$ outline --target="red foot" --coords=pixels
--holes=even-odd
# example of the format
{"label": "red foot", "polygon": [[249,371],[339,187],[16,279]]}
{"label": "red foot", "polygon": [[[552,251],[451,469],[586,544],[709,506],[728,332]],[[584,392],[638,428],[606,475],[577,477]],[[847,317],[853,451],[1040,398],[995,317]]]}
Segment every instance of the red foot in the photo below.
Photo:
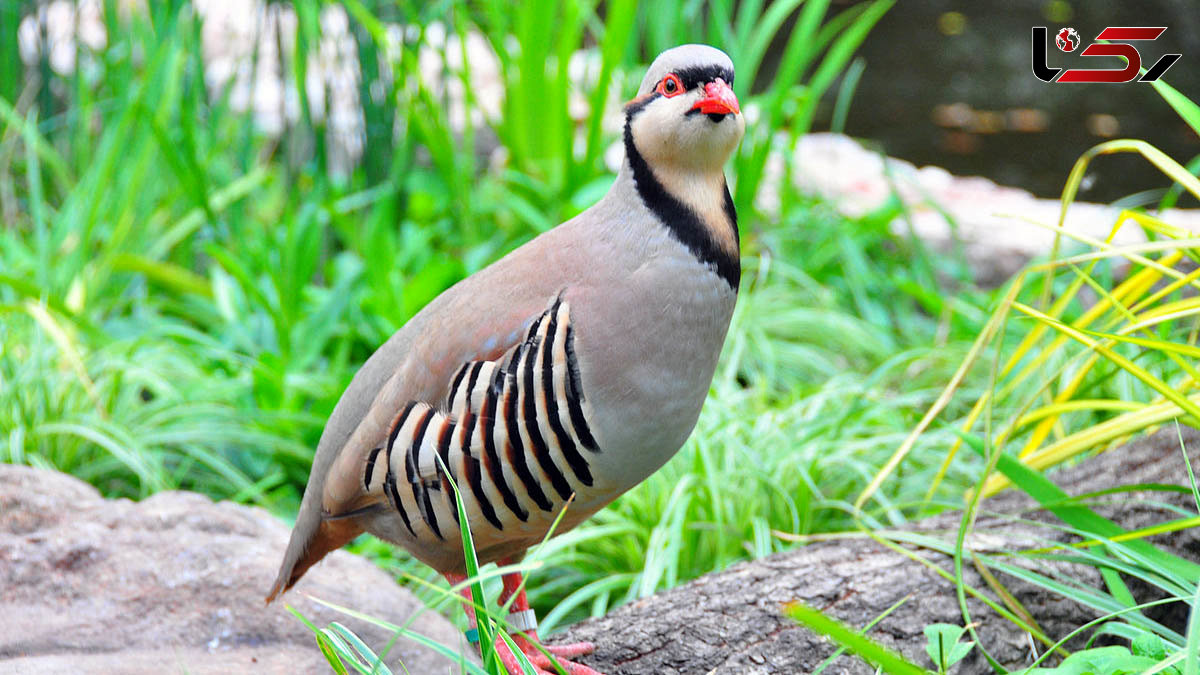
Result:
{"label": "red foot", "polygon": [[[542,650],[550,653],[557,664],[570,675],[603,675],[594,669],[567,659],[592,653],[596,646],[589,642],[550,646],[541,644],[535,628],[520,634],[511,634],[512,640],[534,666],[537,675],[558,675],[559,671]],[[519,573],[503,575],[504,589],[498,602],[502,607],[512,598],[511,611],[524,611],[529,609],[522,577]],[[520,675],[523,671],[516,656],[503,639],[498,636],[494,643],[497,655],[507,671],[512,675]],[[467,601],[464,607],[471,626],[476,627],[476,618],[469,587],[459,591]],[[461,574],[447,573],[446,577],[453,587],[466,579]]]}
{"label": "red foot", "polygon": [[543,645],[541,646],[555,656],[563,659],[586,655],[595,651],[595,644],[588,642],[580,642],[561,645]]}
{"label": "red foot", "polygon": [[[565,645],[543,645],[543,648],[554,656],[557,663],[570,675],[603,675],[597,671],[585,665],[574,662],[566,659],[592,653],[596,647],[591,643],[576,643]],[[533,665],[538,675],[558,675],[558,671],[541,651],[527,640],[519,636],[513,636],[514,641]],[[496,644],[497,653],[508,672],[517,675],[523,672],[516,657],[502,639],[497,639]]]}

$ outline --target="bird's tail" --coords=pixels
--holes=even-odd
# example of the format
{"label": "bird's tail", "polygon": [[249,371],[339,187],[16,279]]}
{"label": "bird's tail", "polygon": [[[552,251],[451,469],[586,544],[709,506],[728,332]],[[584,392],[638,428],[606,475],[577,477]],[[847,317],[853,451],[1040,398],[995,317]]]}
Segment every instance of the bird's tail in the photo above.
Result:
{"label": "bird's tail", "polygon": [[311,567],[331,552],[347,544],[364,531],[356,518],[323,519],[321,509],[301,510],[294,528],[278,574],[265,600],[268,604],[292,587],[304,574]]}

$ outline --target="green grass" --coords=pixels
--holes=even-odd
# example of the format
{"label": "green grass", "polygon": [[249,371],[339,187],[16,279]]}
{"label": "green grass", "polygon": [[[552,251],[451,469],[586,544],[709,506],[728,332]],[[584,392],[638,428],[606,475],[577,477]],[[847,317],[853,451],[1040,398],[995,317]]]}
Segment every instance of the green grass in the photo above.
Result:
{"label": "green grass", "polygon": [[[268,36],[295,48],[282,64],[286,82],[305,82],[322,40],[320,13],[342,8],[349,19],[368,154],[348,170],[335,163],[326,121],[312,114],[306,88],[296,91],[300,111],[278,138],[264,133],[250,113],[235,108],[232,88],[208,91],[197,16],[183,3],[154,3],[151,14],[123,17],[105,2],[106,47],[81,49],[74,72],[55,73],[44,53],[27,68],[11,35],[34,3],[7,3],[0,14],[0,234],[0,460],[53,468],[85,478],[110,496],[140,497],[180,487],[294,514],[322,425],[355,370],[379,344],[443,289],[593,202],[612,180],[602,155],[616,139],[600,114],[630,95],[648,59],[672,44],[702,40],[727,48],[738,66],[737,93],[756,119],[729,168],[743,233],[743,289],[712,391],[693,437],[670,464],[581,527],[547,543],[524,565],[544,632],[742,560],[778,551],[809,535],[862,527],[900,532],[907,520],[1013,484],[1055,505],[1065,527],[1094,543],[1049,553],[1105,568],[1107,588],[1085,596],[1107,619],[1087,629],[1128,639],[1133,650],[1105,658],[1150,658],[1196,673],[1200,628],[1194,614],[1185,634],[1144,617],[1117,572],[1155,583],[1177,602],[1195,603],[1196,569],[1097,519],[1087,501],[1064,501],[1038,472],[1174,419],[1197,422],[1195,240],[1142,212],[1123,214],[1120,226],[1144,228],[1166,245],[1114,249],[1101,242],[1075,241],[998,292],[974,288],[963,260],[933,253],[889,228],[905,211],[895,202],[853,221],[792,189],[786,162],[776,211],[755,208],[771,151],[785,152],[818,120],[844,120],[862,64],[851,66],[854,51],[892,2],[881,0],[834,11],[826,0],[679,2],[674,10],[630,2],[427,3],[297,2],[296,34]],[[418,76],[437,25],[459,40],[475,30],[499,52],[504,115],[479,128],[453,129],[446,89]],[[374,539],[354,545],[392,570],[431,606],[456,614],[456,598],[431,571]],[[1063,198],[1068,206],[1089,162],[1107,152],[1138,151],[1175,183],[1165,199],[1199,189],[1187,170],[1150,146],[1124,141],[1096,148],[1071,172]],[[958,541],[902,539],[956,556],[960,598],[978,594],[1019,622],[1000,589],[962,586],[963,543],[979,503],[969,500]],[[315,628],[321,648],[363,673],[384,645],[365,646],[341,626]],[[1073,581],[1019,569],[999,554],[979,562],[1059,593],[1083,593]],[[464,85],[466,114],[481,110],[470,69],[446,61],[439,78]],[[1200,108],[1163,82],[1155,86],[1192,128],[1200,128]],[[871,658],[888,659],[841,626],[808,617]],[[587,81],[572,78],[571,55],[593,46]],[[494,598],[497,572],[487,567],[471,583]],[[390,23],[416,26],[400,43],[389,39]],[[769,75],[762,67],[768,50],[778,47],[779,64]],[[588,102],[588,114],[567,122],[575,98]],[[504,159],[485,153],[495,138]],[[1046,552],[1011,552],[1032,561]]]}
{"label": "green grass", "polygon": [[[0,460],[54,468],[85,478],[111,496],[141,497],[176,487],[267,507],[287,518],[294,514],[322,425],[355,370],[379,344],[443,289],[593,202],[612,180],[602,155],[615,140],[600,114],[630,96],[648,58],[671,44],[706,40],[728,49],[738,66],[737,92],[757,120],[729,168],[743,231],[743,290],[708,403],[691,440],[665,468],[584,525],[545,544],[531,560],[529,590],[545,632],[742,560],[785,549],[793,538],[869,525],[892,526],[1012,482],[1033,491],[1040,470],[1142,431],[1154,420],[1197,419],[1194,373],[1194,241],[1140,213],[1124,224],[1151,230],[1182,253],[1079,243],[999,292],[974,288],[964,262],[890,231],[905,211],[895,203],[855,220],[793,190],[785,165],[778,212],[755,209],[770,151],[786,152],[818,120],[844,118],[855,84],[836,80],[890,2],[859,3],[840,11],[824,1],[682,3],[650,14],[646,3],[390,3],[350,0],[343,3],[296,2],[295,58],[284,59],[284,78],[303,83],[322,39],[320,13],[343,7],[359,68],[367,156],[346,171],[336,165],[326,122],[310,113],[305,89],[282,137],[271,137],[234,104],[232,89],[207,90],[197,19],[185,4],[156,2],[150,16],[105,14],[110,40],[98,53],[83,49],[77,71],[56,74],[45,60],[26,69],[12,40],[0,40],[0,80]],[[418,77],[417,63],[439,22],[458,38],[476,30],[499,51],[504,117],[455,132],[444,89]],[[1182,601],[1195,602],[1192,572],[1087,519],[1062,525],[1104,540],[1102,546],[1068,554],[1161,581]],[[1171,657],[1194,669],[1196,640],[1136,618],[1115,581],[1090,601],[1115,617],[1103,629],[1121,636],[1157,635]],[[354,546],[391,568],[430,605],[450,611],[455,601],[429,570],[373,539]],[[1164,169],[1179,191],[1195,190],[1187,171],[1145,146],[1122,145],[1096,151],[1136,150]],[[322,646],[343,655],[373,650],[332,626]],[[595,46],[586,82],[571,77],[570,57]],[[1172,106],[1195,125],[1197,107],[1172,89],[1161,89]],[[387,24],[418,26],[403,42],[389,46]],[[469,65],[442,69],[446,81],[473,82]],[[779,66],[768,74],[761,66],[771,44],[779,47]],[[1069,580],[1030,577],[1051,592],[1072,587]],[[567,122],[574,99],[587,101],[589,114]],[[494,598],[495,572],[484,569],[481,589]],[[33,5],[9,3],[0,13],[17,17]],[[481,106],[467,85],[467,114]],[[942,549],[963,559],[961,547],[941,542]],[[494,139],[505,160],[486,153]],[[957,388],[945,388],[965,362]]]}
{"label": "green grass", "polygon": [[[1112,490],[1075,497],[1058,488],[1042,471],[1166,425],[1199,424],[1197,355],[1198,241],[1191,232],[1141,212],[1122,211],[1106,241],[1089,240],[1061,226],[1089,164],[1111,153],[1136,153],[1155,166],[1182,191],[1200,196],[1200,180],[1163,152],[1139,140],[1116,140],[1094,147],[1081,157],[1065,182],[1059,224],[1042,224],[1058,234],[1050,260],[1030,266],[1011,281],[969,354],[937,400],[854,503],[870,511],[897,468],[908,466],[919,441],[932,430],[953,429],[958,436],[942,462],[943,471],[958,466],[957,450],[965,444],[986,463],[975,476],[954,542],[906,531],[871,535],[886,545],[904,542],[953,556],[954,572],[936,571],[955,583],[964,622],[985,659],[999,672],[1004,671],[988,653],[965,602],[968,595],[978,598],[1043,644],[1035,666],[1066,656],[1058,667],[1031,669],[1038,673],[1196,672],[1200,649],[1200,615],[1195,612],[1200,565],[1155,545],[1146,538],[1200,524],[1200,496],[1181,435],[1180,475],[1187,475],[1195,509],[1167,507],[1176,517],[1132,533],[1095,512],[1093,506],[1111,500],[1133,508],[1135,486],[1113,486]],[[970,551],[964,542],[974,529],[983,496],[1012,486],[1021,489],[1057,518],[1040,544],[996,552]],[[995,573],[1031,583],[1047,593],[1068,597],[1102,616],[1067,636],[1046,636]],[[1099,569],[1105,588],[1094,588],[1044,565],[1050,561],[1075,563]],[[1161,622],[1142,610],[1168,602],[1186,605],[1190,616],[1186,628]],[[1162,95],[1190,125],[1200,123],[1197,106],[1166,86]],[[1109,243],[1121,227],[1142,228],[1150,243],[1120,246]],[[1134,580],[1155,589],[1164,599],[1138,605],[1129,587]],[[980,393],[955,391],[975,373],[985,373],[989,385]],[[968,587],[962,572],[968,561],[983,573],[987,588]],[[1062,648],[1069,638],[1090,633],[1089,647],[1070,655]],[[1131,646],[1091,648],[1092,641],[1104,635],[1127,640]],[[804,624],[833,636],[851,650],[856,646],[806,616]],[[927,507],[941,486],[939,477],[916,508]],[[957,399],[974,400],[968,415],[951,407]],[[1065,545],[1055,541],[1056,533],[1070,533],[1081,541]],[[871,531],[876,524],[866,517],[859,527]]]}
{"label": "green grass", "polygon": [[[755,23],[754,6],[711,6],[651,40],[633,4],[525,3],[517,14],[501,5],[344,3],[362,72],[368,156],[347,174],[332,167],[325,121],[302,113],[278,140],[261,132],[250,113],[233,108],[232,88],[206,91],[199,20],[184,6],[157,3],[151,16],[104,14],[111,38],[100,52],[81,48],[81,70],[56,74],[44,59],[26,70],[12,42],[0,49],[1,69],[42,73],[0,101],[0,440],[0,460],[50,467],[85,477],[111,496],[140,497],[176,487],[267,506],[284,516],[294,512],[324,420],[357,366],[411,315],[446,287],[592,202],[612,179],[600,158],[615,136],[600,125],[599,109],[629,96],[656,41],[717,40],[745,63],[737,84],[746,107],[764,114],[731,167],[741,207],[747,275],[728,349],[697,435],[669,467],[591,523],[547,548],[547,572],[533,580],[534,603],[555,625],[784,545],[770,531],[823,531],[848,525],[847,503],[928,403],[982,318],[987,294],[949,301],[931,291],[938,276],[966,281],[962,264],[940,260],[887,230],[895,207],[853,222],[782,185],[782,217],[760,215],[752,206],[767,146],[798,137],[830,102],[821,96],[888,3],[861,5],[837,15],[817,0],[799,6],[795,27],[780,4]],[[531,51],[503,50],[500,75],[509,93],[537,90],[547,107],[522,112],[524,94],[505,98],[508,114],[488,127],[509,154],[501,167],[479,154],[482,130],[453,131],[443,90],[418,78],[416,65],[434,22],[448,20],[456,37],[476,28],[495,46],[514,36]],[[284,60],[286,81],[304,81],[320,38],[319,5],[300,3],[294,58]],[[565,58],[590,44],[599,44],[593,82],[568,79]],[[774,36],[793,46],[773,79],[756,74],[767,43]],[[717,477],[727,472],[755,479],[755,499],[725,493]],[[562,126],[563,110],[572,95],[582,95],[594,112],[574,125]],[[385,50],[388,22],[426,27]],[[935,467],[932,460],[891,495],[906,500]],[[443,77],[470,83],[471,71],[446,67]],[[395,554],[372,542],[363,545],[384,561]]]}
{"label": "green grass", "polygon": [[[511,21],[503,6],[388,7],[346,2],[363,72],[381,86],[384,98],[363,97],[370,154],[348,176],[330,169],[323,122],[301,115],[278,140],[261,133],[250,114],[232,108],[230,92],[205,92],[197,21],[188,10],[158,4],[152,17],[107,15],[111,39],[104,50],[79,56],[93,71],[51,75],[0,100],[0,460],[65,470],[96,484],[109,496],[141,497],[176,487],[266,506],[286,517],[295,511],[321,427],[354,369],[436,293],[594,200],[610,179],[599,157],[614,137],[600,128],[598,114],[544,137],[539,132],[577,89],[594,105],[628,96],[648,55],[631,3],[609,5],[604,16],[551,3],[530,3]],[[806,533],[843,529],[853,522],[850,502],[934,398],[986,315],[987,293],[972,291],[951,301],[935,291],[939,277],[970,288],[962,263],[940,259],[889,230],[896,206],[852,222],[783,185],[780,217],[765,217],[752,207],[767,148],[806,131],[831,80],[887,4],[866,5],[825,20],[826,3],[808,2],[797,28],[785,28],[778,8],[757,28],[745,4],[734,19],[723,6],[673,31],[671,43],[751,31],[755,38],[734,59],[756,60],[775,30],[790,41],[782,75],[762,82],[749,64],[737,81],[744,103],[765,115],[731,166],[742,216],[746,274],[729,344],[696,434],[673,463],[587,524],[545,546],[529,587],[546,630],[740,561],[787,547],[773,532]],[[501,63],[509,92],[541,87],[552,105],[528,115],[514,109],[492,130],[509,151],[510,163],[495,169],[478,154],[476,132],[453,133],[444,101],[414,75],[425,32],[384,56],[385,20],[422,25],[452,15],[458,36],[475,23],[495,45],[510,31],[544,48]],[[916,499],[933,474],[950,433],[923,438],[903,481],[884,491],[897,504]],[[433,573],[369,538],[357,547],[394,566],[429,604],[450,609],[444,592],[421,584]],[[562,57],[592,41],[600,42],[600,81],[591,89],[565,79]],[[304,81],[303,55],[320,39],[311,22],[316,5],[299,4],[301,36],[286,77]],[[2,68],[22,70],[13,42],[0,49]],[[945,496],[967,484],[967,475],[952,472]],[[524,82],[531,63],[546,63],[544,77]],[[887,522],[903,516],[887,503],[876,514]],[[547,21],[568,23],[547,38]],[[629,32],[627,43],[602,37]]]}

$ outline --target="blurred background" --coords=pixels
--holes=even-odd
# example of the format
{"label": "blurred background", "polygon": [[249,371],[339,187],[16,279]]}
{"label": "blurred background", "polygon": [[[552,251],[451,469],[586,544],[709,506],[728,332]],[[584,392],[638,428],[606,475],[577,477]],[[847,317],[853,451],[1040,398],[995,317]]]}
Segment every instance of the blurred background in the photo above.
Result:
{"label": "blurred background", "polygon": [[[110,496],[142,497],[176,487],[261,506],[288,520],[294,516],[323,423],[357,367],[416,311],[451,284],[593,203],[607,189],[621,160],[621,109],[657,52],[683,42],[708,42],[732,54],[749,127],[729,169],[743,235],[743,291],[710,400],[691,442],[662,472],[541,553],[553,562],[532,587],[547,629],[791,544],[774,532],[802,535],[845,529],[864,513],[852,503],[937,398],[984,328],[1000,291],[977,283],[965,256],[932,249],[902,227],[907,209],[897,198],[852,217],[796,185],[797,145],[809,131],[846,132],[880,152],[1057,197],[1078,155],[1096,143],[1125,135],[1146,139],[1183,164],[1200,151],[1195,130],[1149,85],[1042,84],[1030,72],[1030,26],[1073,25],[1086,42],[1107,25],[1166,25],[1167,33],[1141,54],[1183,53],[1164,78],[1187,97],[1200,94],[1200,18],[1185,0],[1005,3],[763,0],[461,2],[9,0],[0,4],[0,461],[52,468],[82,477]],[[876,523],[902,523],[923,498],[958,504],[983,462],[944,452],[958,437],[947,423],[922,434],[865,512]],[[1173,182],[1141,158],[1106,158],[1083,179],[1079,199],[1142,206],[1162,200]],[[366,538],[355,547],[410,579],[430,572]],[[984,373],[969,376],[943,416],[957,421],[990,382]],[[1129,397],[1148,388],[1105,372],[1087,394]],[[1104,407],[1075,412],[1062,434],[1112,416]],[[1051,66],[1075,59],[1050,47]]]}
{"label": "blurred background", "polygon": [[[1062,26],[1074,27],[1084,43],[1070,55],[1049,44],[1047,66],[1071,68],[1119,68],[1118,59],[1083,59],[1077,54],[1107,26],[1167,26],[1167,30],[1154,42],[1136,44],[1146,69],[1166,52],[1184,55],[1163,77],[1186,94],[1200,93],[1200,69],[1195,66],[1200,50],[1200,16],[1188,0],[1153,0],[1135,3],[1106,0],[1083,2],[1021,0],[1011,3],[983,5],[944,1],[913,3],[897,7],[883,18],[858,53],[865,66],[844,131],[852,135],[876,140],[887,153],[917,163],[939,165],[958,175],[982,175],[1006,185],[1025,188],[1042,197],[1059,197],[1071,166],[1085,148],[1111,138],[1129,137],[1147,140],[1160,148],[1189,158],[1197,152],[1196,134],[1147,86],[1107,87],[1045,83],[1030,75],[1030,26],[1045,25],[1051,38]],[[1113,157],[1107,171],[1096,173],[1080,196],[1090,201],[1107,202],[1160,186],[1159,173],[1134,158]]]}

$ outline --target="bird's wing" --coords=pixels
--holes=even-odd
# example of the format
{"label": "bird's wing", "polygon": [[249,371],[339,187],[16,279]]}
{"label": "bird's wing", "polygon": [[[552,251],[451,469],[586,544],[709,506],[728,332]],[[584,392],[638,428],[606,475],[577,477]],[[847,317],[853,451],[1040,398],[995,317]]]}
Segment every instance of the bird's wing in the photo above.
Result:
{"label": "bird's wing", "polygon": [[[523,303],[521,309],[507,311],[474,325],[470,321],[457,320],[458,329],[441,334],[431,326],[423,335],[419,344],[410,349],[408,358],[374,400],[357,430],[332,464],[325,482],[322,509],[327,517],[361,509],[382,500],[382,492],[364,490],[363,477],[366,465],[373,451],[386,445],[389,434],[395,430],[398,418],[409,403],[418,407],[411,413],[418,414],[428,409],[457,418],[470,408],[465,385],[477,363],[490,372],[508,359],[526,338],[528,330],[556,299],[556,295],[544,295],[537,304]],[[438,467],[432,453],[422,454],[410,482],[437,480]]]}
{"label": "bird's wing", "polygon": [[[565,290],[553,281],[555,275],[542,275],[536,283],[510,278],[516,271],[517,265],[498,265],[465,280],[443,294],[405,325],[366,362],[343,394],[324,429],[295,526],[277,578],[268,597],[268,601],[290,588],[310,566],[363,532],[353,514],[377,506],[381,495],[362,490],[362,471],[373,450],[383,444],[399,410],[410,400],[441,408],[464,364],[500,358],[521,342],[529,325]],[[536,256],[536,248],[526,252]]]}
{"label": "bird's wing", "polygon": [[[568,471],[583,485],[592,486],[593,477],[579,446],[597,453],[598,447],[590,428],[574,345],[570,305],[559,296],[522,331],[520,340],[498,357],[465,361],[448,380],[448,389],[442,401],[407,400],[395,413],[384,442],[364,454],[343,453],[337,460],[326,485],[325,518],[364,515],[389,500],[413,536],[417,536],[399,496],[398,484],[407,483],[422,517],[440,539],[429,491],[442,491],[450,501],[450,513],[458,520],[448,482],[466,477],[475,498],[473,505],[499,530],[504,528],[479,484],[479,459],[485,452],[492,456],[485,465],[499,464],[494,448],[497,429],[502,428],[506,442],[522,447],[513,430],[524,428],[529,435],[529,448],[556,494],[565,500],[575,491],[566,477]],[[513,468],[531,499],[545,510],[552,507],[543,486],[529,470],[523,457]],[[526,513],[507,486],[499,491],[507,506],[516,514]],[[567,469],[559,468],[551,457],[553,448],[562,453]],[[463,463],[474,461],[467,470]]]}

